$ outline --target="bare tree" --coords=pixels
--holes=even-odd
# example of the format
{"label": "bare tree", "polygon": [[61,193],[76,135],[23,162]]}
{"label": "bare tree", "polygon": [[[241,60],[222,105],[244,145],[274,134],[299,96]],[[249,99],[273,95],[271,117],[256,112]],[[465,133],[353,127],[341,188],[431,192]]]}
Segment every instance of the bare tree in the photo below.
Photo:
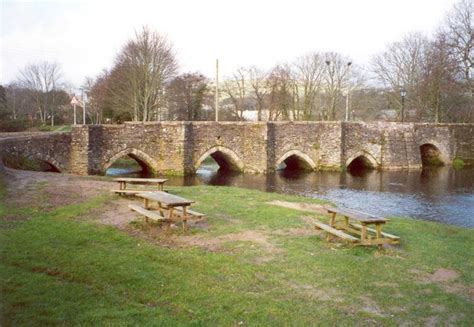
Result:
{"label": "bare tree", "polygon": [[412,104],[416,108],[421,112],[424,110],[422,101],[421,101],[418,87],[423,78],[427,48],[429,43],[427,38],[420,34],[410,34],[404,37],[402,41],[390,44],[385,52],[375,55],[372,61],[372,68],[379,81],[389,90],[388,95],[390,99],[401,107],[400,90],[405,87],[407,93],[407,98]]}
{"label": "bare tree", "polygon": [[265,107],[265,100],[268,93],[269,92],[267,76],[268,74],[256,67],[252,66],[246,70],[248,77],[251,91],[250,94],[254,99],[257,112],[257,120],[262,122],[262,113]]}
{"label": "bare tree", "polygon": [[206,102],[210,102],[210,90],[207,79],[204,75],[197,73],[187,73],[176,77],[170,82],[166,89],[168,112],[168,118],[171,120],[184,120],[191,121],[202,120],[207,118],[203,111],[203,107]]}
{"label": "bare tree", "polygon": [[232,105],[231,108],[234,116],[239,120],[244,120],[243,114],[247,107],[247,94],[248,82],[246,74],[245,69],[241,68],[234,73],[232,77],[225,80],[222,85],[223,93],[227,95]]}
{"label": "bare tree", "polygon": [[445,36],[447,44],[451,49],[454,57],[457,63],[459,72],[466,85],[468,91],[472,98],[474,91],[474,85],[472,81],[472,70],[474,66],[474,57],[473,53],[474,43],[474,30],[473,26],[474,14],[474,2],[471,0],[462,0],[453,6],[453,8],[446,17],[442,32]]}
{"label": "bare tree", "polygon": [[298,58],[294,64],[295,77],[294,78],[296,90],[295,95],[295,107],[296,107],[294,119],[309,120],[314,112],[315,112],[318,105],[317,98],[321,90],[324,74],[326,69],[323,56],[318,53],[312,53]]}
{"label": "bare tree", "polygon": [[271,71],[268,77],[268,85],[269,89],[268,98],[269,120],[277,120],[281,119],[286,120],[290,120],[290,115],[294,102],[294,87],[293,89],[294,84],[292,78],[291,68],[287,65],[276,65]]}
{"label": "bare tree", "polygon": [[54,119],[55,107],[57,106],[56,99],[56,91],[59,87],[61,77],[61,73],[59,63],[44,61],[37,63],[27,65],[20,73],[19,79],[19,84],[24,88],[31,90],[30,95],[35,105],[39,117],[42,124],[45,124],[48,117],[48,114],[51,119],[51,124],[54,125]]}
{"label": "bare tree", "polygon": [[112,71],[112,75],[111,93],[121,98],[124,105],[132,109],[134,120],[138,120],[147,121],[152,119],[164,105],[164,89],[165,85],[175,74],[177,69],[177,65],[172,47],[165,37],[157,33],[152,31],[148,27],[143,27],[140,33],[136,33],[135,39],[128,41],[117,58],[116,63]]}
{"label": "bare tree", "polygon": [[325,93],[327,104],[326,106],[327,110],[326,119],[336,120],[336,108],[337,102],[341,96],[343,89],[347,88],[347,84],[349,80],[350,76],[349,76],[351,60],[338,53],[331,52],[325,54],[324,57],[326,65],[325,82]]}

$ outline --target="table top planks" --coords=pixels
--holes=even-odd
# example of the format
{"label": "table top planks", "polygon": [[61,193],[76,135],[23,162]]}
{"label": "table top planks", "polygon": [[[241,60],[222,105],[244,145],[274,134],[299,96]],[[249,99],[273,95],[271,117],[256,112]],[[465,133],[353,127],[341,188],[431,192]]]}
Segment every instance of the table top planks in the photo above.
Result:
{"label": "table top planks", "polygon": [[148,184],[155,183],[160,183],[158,184],[164,183],[168,180],[167,179],[155,178],[135,178],[127,177],[123,177],[121,178],[115,178],[114,181],[119,182],[138,183]]}
{"label": "table top planks", "polygon": [[325,209],[330,213],[334,213],[342,215],[354,220],[361,221],[359,222],[368,224],[372,223],[385,223],[389,221],[388,219],[381,217],[375,216],[359,211],[351,209],[330,207],[326,206]]}
{"label": "table top planks", "polygon": [[175,195],[160,191],[156,191],[154,192],[140,193],[136,195],[136,196],[153,201],[156,201],[161,203],[167,206],[188,206],[195,202],[196,201],[189,200]]}

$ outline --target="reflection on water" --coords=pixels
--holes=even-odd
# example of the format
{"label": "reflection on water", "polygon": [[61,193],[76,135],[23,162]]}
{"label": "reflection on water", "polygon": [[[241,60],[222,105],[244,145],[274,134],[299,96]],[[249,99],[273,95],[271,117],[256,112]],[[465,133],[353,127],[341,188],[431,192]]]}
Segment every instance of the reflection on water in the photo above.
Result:
{"label": "reflection on water", "polygon": [[216,167],[212,165],[202,165],[195,176],[170,178],[169,185],[197,185],[201,184],[233,186],[256,189],[263,191],[303,195],[302,196],[326,199],[338,205],[373,213],[379,213],[386,216],[407,216],[422,219],[436,221],[474,228],[474,169],[453,170],[447,167],[410,171],[365,171],[356,175],[346,172],[319,172],[303,173],[284,171],[266,175],[253,175],[216,171]]}

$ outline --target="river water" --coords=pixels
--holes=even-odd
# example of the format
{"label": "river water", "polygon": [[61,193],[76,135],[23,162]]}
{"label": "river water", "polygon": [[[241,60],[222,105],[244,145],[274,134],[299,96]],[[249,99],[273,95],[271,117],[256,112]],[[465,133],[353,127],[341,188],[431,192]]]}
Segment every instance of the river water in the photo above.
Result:
{"label": "river water", "polygon": [[[168,185],[186,186],[203,184],[232,186],[255,189],[263,191],[302,195],[306,197],[325,199],[338,205],[371,213],[376,213],[386,216],[401,216],[440,222],[466,227],[474,228],[474,168],[455,170],[448,167],[444,167],[410,171],[379,171],[369,170],[356,173],[344,172],[313,172],[307,173],[283,171],[266,175],[253,175],[219,171],[214,164],[200,166],[196,176],[169,178]],[[114,176],[120,175],[139,176],[140,172],[133,172],[126,168],[110,168],[106,174]]]}

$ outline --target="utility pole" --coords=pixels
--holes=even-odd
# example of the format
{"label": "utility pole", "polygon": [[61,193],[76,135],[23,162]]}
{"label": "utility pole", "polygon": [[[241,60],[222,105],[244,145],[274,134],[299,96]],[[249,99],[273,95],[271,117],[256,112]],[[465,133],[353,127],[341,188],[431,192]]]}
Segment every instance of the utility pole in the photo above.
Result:
{"label": "utility pole", "polygon": [[74,118],[74,125],[76,125],[77,124],[76,119],[76,103],[73,104]]}
{"label": "utility pole", "polygon": [[219,66],[218,59],[216,59],[216,77],[215,96],[215,120],[217,123],[218,119],[219,101]]}
{"label": "utility pole", "polygon": [[73,106],[73,124],[75,125],[77,124],[76,117],[76,106],[79,102],[74,94],[73,97],[71,101],[71,103]]}
{"label": "utility pole", "polygon": [[86,123],[86,94],[84,88],[82,88],[82,92],[83,108],[83,125],[87,124]]}

